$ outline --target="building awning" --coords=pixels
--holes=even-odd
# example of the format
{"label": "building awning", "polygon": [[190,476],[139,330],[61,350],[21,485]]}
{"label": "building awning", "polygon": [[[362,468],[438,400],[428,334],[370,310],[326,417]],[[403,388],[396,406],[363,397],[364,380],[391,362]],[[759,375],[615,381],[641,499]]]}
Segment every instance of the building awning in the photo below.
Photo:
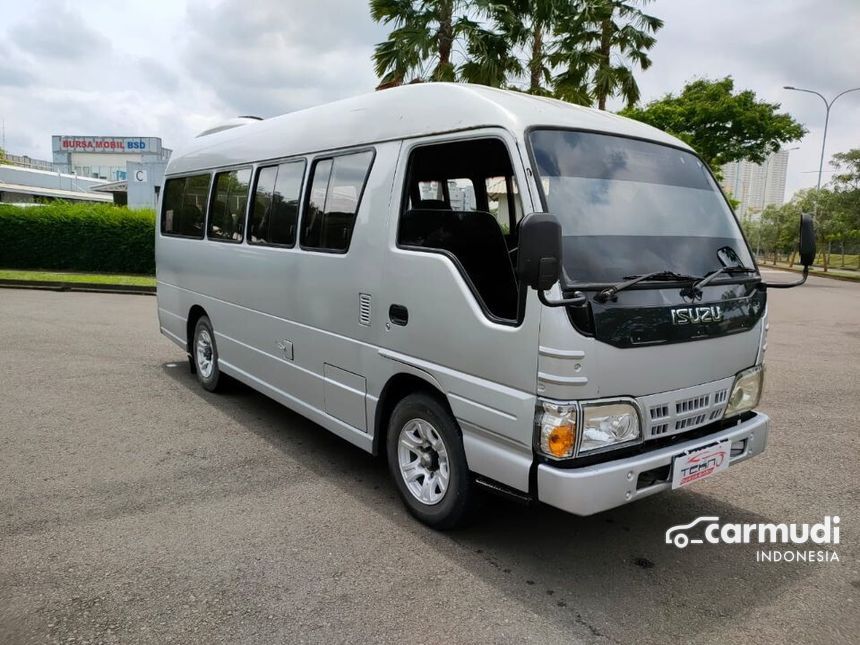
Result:
{"label": "building awning", "polygon": [[90,192],[74,191],[8,183],[0,181],[0,192],[6,192],[46,197],[57,199],[98,202],[113,202],[113,197],[109,194],[101,194]]}
{"label": "building awning", "polygon": [[104,184],[92,187],[91,190],[99,192],[112,193],[128,193],[128,184],[127,180],[123,180]]}

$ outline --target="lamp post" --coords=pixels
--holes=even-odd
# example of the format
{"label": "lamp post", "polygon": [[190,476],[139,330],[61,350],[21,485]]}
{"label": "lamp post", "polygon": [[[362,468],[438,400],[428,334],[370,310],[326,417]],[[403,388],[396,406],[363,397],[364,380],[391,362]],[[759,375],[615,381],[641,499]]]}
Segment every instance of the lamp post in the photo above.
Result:
{"label": "lamp post", "polygon": [[799,88],[792,86],[784,86],[784,89],[794,91],[810,93],[818,96],[825,103],[826,109],[826,115],[823,135],[818,177],[817,189],[820,189],[823,169],[823,162],[825,154],[825,149],[830,110],[835,101],[844,95],[851,92],[860,91],[860,87],[848,89],[836,95],[833,99],[829,101],[820,93],[816,91],[807,89]]}

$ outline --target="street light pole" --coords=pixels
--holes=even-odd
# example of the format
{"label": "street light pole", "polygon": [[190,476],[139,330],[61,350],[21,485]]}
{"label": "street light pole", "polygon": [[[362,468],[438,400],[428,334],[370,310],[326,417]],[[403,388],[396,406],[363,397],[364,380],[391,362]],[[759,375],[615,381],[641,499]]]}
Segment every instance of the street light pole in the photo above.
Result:
{"label": "street light pole", "polygon": [[823,168],[823,164],[825,153],[826,139],[829,121],[829,116],[831,108],[837,99],[846,94],[851,92],[860,91],[860,87],[848,89],[836,95],[833,99],[829,101],[820,93],[816,91],[807,89],[799,88],[792,86],[784,86],[784,89],[794,91],[804,92],[813,94],[821,98],[825,105],[826,109],[826,113],[819,167],[817,189],[821,189],[821,184]]}

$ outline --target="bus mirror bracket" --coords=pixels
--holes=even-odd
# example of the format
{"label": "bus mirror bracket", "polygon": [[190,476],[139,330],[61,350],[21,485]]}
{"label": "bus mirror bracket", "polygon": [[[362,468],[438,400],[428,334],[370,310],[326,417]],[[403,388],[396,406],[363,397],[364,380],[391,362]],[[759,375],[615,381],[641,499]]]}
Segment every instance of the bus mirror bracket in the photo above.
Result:
{"label": "bus mirror bracket", "polygon": [[546,296],[545,292],[562,278],[562,242],[561,227],[558,221],[551,213],[534,212],[525,217],[519,225],[518,238],[517,279],[537,291],[540,302],[546,306],[553,307],[580,305],[586,302],[586,297],[580,292],[575,293],[573,298],[551,301]]}

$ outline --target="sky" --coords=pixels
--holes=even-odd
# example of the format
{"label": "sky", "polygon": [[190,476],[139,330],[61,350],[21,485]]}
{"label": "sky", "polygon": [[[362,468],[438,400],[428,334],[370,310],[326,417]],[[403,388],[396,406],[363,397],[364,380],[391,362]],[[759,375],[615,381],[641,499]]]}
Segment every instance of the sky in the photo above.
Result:
{"label": "sky", "polygon": [[[377,81],[370,61],[374,44],[385,38],[386,28],[371,21],[366,0],[77,0],[0,0],[0,118],[5,126],[6,152],[51,160],[51,135],[161,136],[166,147],[175,148],[207,127],[236,115],[270,116],[374,90]],[[800,142],[791,143],[786,195],[816,184],[825,112],[824,103],[817,96],[782,89],[785,84],[817,90],[829,98],[860,83],[860,0],[655,0],[647,11],[665,20],[652,53],[653,67],[637,74],[644,101],[677,91],[694,78],[734,76],[737,89],[753,89],[761,99],[778,103],[810,130]],[[825,162],[832,153],[860,147],[860,91],[840,98],[831,111]]]}

